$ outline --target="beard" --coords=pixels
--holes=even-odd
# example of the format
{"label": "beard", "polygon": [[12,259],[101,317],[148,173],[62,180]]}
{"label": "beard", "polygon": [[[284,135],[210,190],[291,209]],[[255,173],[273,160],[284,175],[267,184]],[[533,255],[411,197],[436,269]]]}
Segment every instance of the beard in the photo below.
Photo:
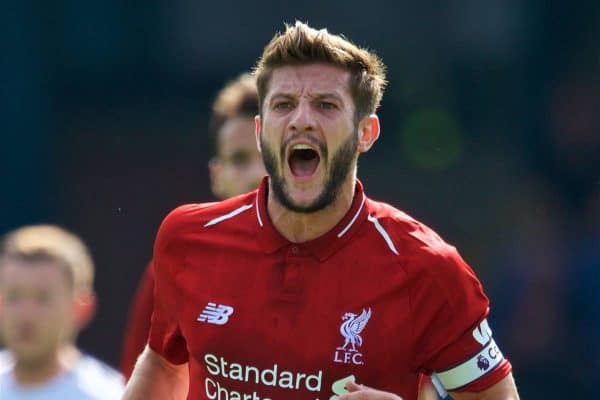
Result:
{"label": "beard", "polygon": [[[297,213],[311,213],[322,210],[334,202],[342,185],[355,164],[355,160],[358,146],[358,136],[356,132],[348,138],[336,152],[326,166],[327,170],[327,174],[325,184],[321,192],[314,201],[308,204],[298,204],[290,197],[287,191],[287,186],[282,173],[283,167],[278,170],[278,159],[274,150],[267,145],[261,137],[261,152],[264,164],[271,181],[271,186],[275,196],[280,203],[286,208]],[[326,147],[320,143],[320,148],[322,160],[326,162],[328,153]],[[285,145],[281,148],[279,160],[285,160]]]}

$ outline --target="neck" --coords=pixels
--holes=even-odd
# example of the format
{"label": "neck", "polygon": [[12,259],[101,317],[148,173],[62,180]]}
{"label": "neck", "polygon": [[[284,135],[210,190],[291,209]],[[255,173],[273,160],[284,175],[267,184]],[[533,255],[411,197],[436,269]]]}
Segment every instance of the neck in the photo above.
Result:
{"label": "neck", "polygon": [[17,358],[15,361],[14,372],[14,376],[17,383],[23,386],[27,386],[43,384],[51,380],[62,373],[71,370],[81,355],[79,351],[72,345],[68,345],[47,356],[29,360],[25,360]]}
{"label": "neck", "polygon": [[343,218],[351,207],[353,201],[355,190],[355,174],[351,173],[339,189],[339,191],[333,203],[321,210],[310,213],[300,213],[292,211],[282,205],[277,199],[272,189],[269,190],[267,202],[267,209],[271,220],[277,231],[289,241],[295,243],[300,243],[309,241],[323,235],[336,226]]}

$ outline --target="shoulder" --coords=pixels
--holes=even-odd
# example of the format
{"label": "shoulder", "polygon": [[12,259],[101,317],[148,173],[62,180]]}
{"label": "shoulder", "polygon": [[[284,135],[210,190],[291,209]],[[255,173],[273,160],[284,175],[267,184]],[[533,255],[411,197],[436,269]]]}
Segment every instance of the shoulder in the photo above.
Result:
{"label": "shoulder", "polygon": [[7,350],[3,349],[4,350],[0,350],[0,374],[2,374],[6,372],[11,370],[14,364],[14,361],[11,355]]}
{"label": "shoulder", "polygon": [[[191,204],[182,205],[176,208],[167,215],[162,222],[157,235],[156,244],[159,248],[175,241],[196,238],[204,232],[206,228],[216,224],[221,221],[231,219],[236,222],[239,222],[239,218],[232,219],[235,216],[246,214],[253,208],[256,198],[255,191],[219,202]],[[224,225],[219,224],[220,227]]]}
{"label": "shoulder", "polygon": [[12,375],[12,368],[10,367],[3,366],[4,368],[0,367],[0,398],[4,399],[3,395],[7,395],[7,398],[11,398],[15,394],[13,392],[17,389],[14,381]]}
{"label": "shoulder", "polygon": [[392,240],[398,244],[399,250],[403,250],[404,255],[419,256],[427,258],[433,258],[444,257],[456,251],[455,248],[446,243],[433,229],[404,212],[386,203],[369,200],[367,205],[369,214],[369,220],[376,225],[380,225],[389,235]]}
{"label": "shoulder", "polygon": [[12,377],[12,373],[14,365],[14,361],[10,353],[6,350],[0,350],[0,395],[6,391],[7,393],[13,387],[14,383]]}
{"label": "shoulder", "polygon": [[203,227],[212,225],[220,218],[227,219],[227,217],[243,213],[253,207],[256,197],[255,192],[249,193],[218,202],[190,204],[180,206],[170,212],[164,219],[161,225],[159,232],[165,235],[170,235],[180,233],[184,233],[190,230],[197,231],[199,227]]}
{"label": "shoulder", "polygon": [[412,275],[425,283],[441,287],[452,287],[465,280],[478,284],[473,271],[463,259],[455,247],[449,244],[436,233],[433,229],[402,211],[388,204],[370,200],[368,204],[369,214],[369,219],[386,232],[395,246],[408,272]]}
{"label": "shoulder", "polygon": [[0,393],[2,393],[3,386],[6,391],[6,387],[10,384],[12,380],[11,378],[12,370],[14,363],[8,351],[4,350],[0,350]]}
{"label": "shoulder", "polygon": [[91,398],[95,400],[114,399],[119,399],[124,390],[124,378],[118,371],[101,361],[89,355],[83,355],[79,362],[73,371],[79,386],[88,393],[93,394]]}

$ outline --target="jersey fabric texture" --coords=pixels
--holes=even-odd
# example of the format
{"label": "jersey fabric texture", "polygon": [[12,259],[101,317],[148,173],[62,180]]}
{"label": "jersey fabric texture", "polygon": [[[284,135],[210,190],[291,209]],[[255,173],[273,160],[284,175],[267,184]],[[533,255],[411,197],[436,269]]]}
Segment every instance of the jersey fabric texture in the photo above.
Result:
{"label": "jersey fabric texture", "polygon": [[61,374],[44,384],[24,387],[17,384],[14,379],[12,369],[12,362],[6,362],[0,370],[0,399],[21,400],[120,400],[123,393],[124,387],[123,378],[118,372],[102,362],[88,355],[83,355],[72,370]]}
{"label": "jersey fabric texture", "polygon": [[305,243],[291,243],[281,236],[271,224],[266,209],[268,182],[266,177],[257,191],[218,203],[181,206],[167,216],[158,232],[154,252],[156,298],[149,339],[150,347],[175,365],[189,362],[190,380],[189,399],[326,399],[344,393],[344,383],[349,380],[398,394],[405,400],[416,399],[419,381],[424,374],[441,373],[447,381],[460,386],[451,389],[478,391],[493,385],[511,372],[511,363],[489,350],[489,334],[480,329],[485,326],[489,303],[477,278],[453,247],[447,244],[432,230],[391,206],[368,199],[358,181],[353,202],[346,216],[329,233]]}

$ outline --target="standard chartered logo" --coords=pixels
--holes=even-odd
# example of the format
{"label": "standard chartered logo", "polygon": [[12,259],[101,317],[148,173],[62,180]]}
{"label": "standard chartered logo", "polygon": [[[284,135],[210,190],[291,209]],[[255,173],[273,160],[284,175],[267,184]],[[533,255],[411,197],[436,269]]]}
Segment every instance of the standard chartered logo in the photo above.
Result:
{"label": "standard chartered logo", "polygon": [[296,372],[282,369],[276,364],[271,367],[262,369],[255,366],[242,364],[228,361],[222,357],[207,353],[204,357],[207,370],[210,375],[205,378],[205,389],[207,397],[212,400],[272,400],[255,391],[248,393],[243,393],[227,388],[227,381],[234,381],[252,383],[269,387],[276,387],[291,390],[315,392],[320,392],[322,384],[323,373],[322,369],[315,373]]}

